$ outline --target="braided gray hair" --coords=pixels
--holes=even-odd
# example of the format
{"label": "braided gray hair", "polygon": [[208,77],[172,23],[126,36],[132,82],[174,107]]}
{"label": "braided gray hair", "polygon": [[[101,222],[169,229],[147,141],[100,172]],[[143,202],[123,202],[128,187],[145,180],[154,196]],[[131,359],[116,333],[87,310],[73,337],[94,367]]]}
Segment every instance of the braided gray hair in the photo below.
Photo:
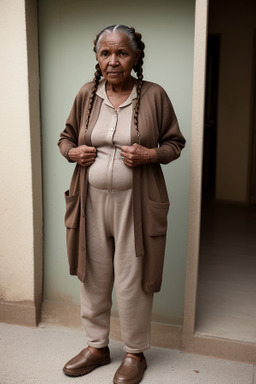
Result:
{"label": "braided gray hair", "polygon": [[134,52],[139,49],[141,49],[141,47],[137,37],[132,28],[130,28],[124,25],[114,25],[108,27],[104,29],[97,35],[96,39],[95,52],[98,53],[99,48],[99,44],[102,37],[108,34],[114,33],[117,32],[121,32],[127,35],[130,41],[130,43],[131,47]]}

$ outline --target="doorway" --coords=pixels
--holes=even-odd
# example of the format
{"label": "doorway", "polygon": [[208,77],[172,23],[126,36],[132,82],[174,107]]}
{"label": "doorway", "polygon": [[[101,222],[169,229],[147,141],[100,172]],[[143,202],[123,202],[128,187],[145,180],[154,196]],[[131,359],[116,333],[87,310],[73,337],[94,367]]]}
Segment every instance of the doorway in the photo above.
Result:
{"label": "doorway", "polygon": [[254,68],[252,80],[253,87],[252,110],[253,110],[252,117],[252,129],[251,140],[252,144],[251,155],[252,162],[251,163],[250,187],[250,204],[252,205],[256,205],[256,29],[254,29],[253,53],[253,68]]}
{"label": "doorway", "polygon": [[253,1],[247,0],[242,5],[239,1],[232,2],[232,14],[227,3],[226,10],[222,1],[210,2],[209,15],[205,108],[204,143],[200,240],[198,285],[195,330],[197,334],[212,336],[246,342],[256,343],[256,237],[256,209],[255,200],[251,196],[255,179],[253,174],[255,150],[254,145],[255,136],[252,121],[255,123],[255,84],[252,80],[255,76],[255,42],[254,29],[256,25],[256,6]]}
{"label": "doorway", "polygon": [[216,170],[216,155],[217,133],[218,100],[218,90],[219,68],[220,40],[220,35],[209,35],[207,43],[207,57],[206,80],[205,103],[205,112],[204,135],[203,152],[204,156],[203,165],[202,192],[202,199],[207,201],[215,198]]}

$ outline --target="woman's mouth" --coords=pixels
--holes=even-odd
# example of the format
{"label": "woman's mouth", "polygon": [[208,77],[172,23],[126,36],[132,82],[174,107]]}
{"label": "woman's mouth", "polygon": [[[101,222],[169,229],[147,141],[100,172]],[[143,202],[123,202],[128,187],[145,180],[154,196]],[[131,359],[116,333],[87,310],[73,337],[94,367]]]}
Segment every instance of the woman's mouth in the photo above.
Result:
{"label": "woman's mouth", "polygon": [[115,77],[120,75],[122,73],[120,72],[108,72],[108,75],[111,76]]}

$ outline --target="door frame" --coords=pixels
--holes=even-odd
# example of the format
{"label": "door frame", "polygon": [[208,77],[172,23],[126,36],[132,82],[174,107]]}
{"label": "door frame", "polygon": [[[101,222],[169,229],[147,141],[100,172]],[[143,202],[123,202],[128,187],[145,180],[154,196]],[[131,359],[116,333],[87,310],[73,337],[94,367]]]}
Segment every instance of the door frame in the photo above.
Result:
{"label": "door frame", "polygon": [[195,14],[195,31],[194,54],[193,90],[192,109],[191,147],[190,164],[189,210],[188,227],[188,244],[187,263],[184,312],[183,335],[182,345],[185,350],[189,349],[194,336],[195,324],[196,302],[198,273],[199,251],[201,211],[202,177],[203,151],[204,116],[205,94],[206,62],[207,45],[208,23],[208,16],[209,0],[197,0]]}
{"label": "door frame", "polygon": [[182,349],[186,352],[196,353],[245,362],[250,363],[255,363],[256,349],[256,344],[197,334],[195,327],[196,313],[196,306],[198,275],[201,214],[202,182],[203,146],[204,118],[205,89],[206,73],[206,57],[207,47],[208,25],[209,0],[196,0],[195,23],[194,62],[193,85],[192,116],[191,143],[189,203],[188,238],[188,244],[186,278],[183,331],[182,340]]}

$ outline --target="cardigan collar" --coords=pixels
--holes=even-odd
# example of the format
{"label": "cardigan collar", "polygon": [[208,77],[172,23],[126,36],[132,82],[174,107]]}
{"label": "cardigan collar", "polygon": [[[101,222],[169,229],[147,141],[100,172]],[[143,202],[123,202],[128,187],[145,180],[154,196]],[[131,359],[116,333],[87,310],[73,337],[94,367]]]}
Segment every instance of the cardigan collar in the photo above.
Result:
{"label": "cardigan collar", "polygon": [[[97,95],[101,98],[102,98],[104,103],[109,106],[113,108],[113,106],[109,100],[107,95],[106,88],[106,79],[102,78],[104,79],[100,79],[97,89],[96,94]],[[133,100],[137,98],[137,92],[136,83],[135,83],[131,92],[127,99],[119,106],[119,108],[124,107],[130,105],[133,101]]]}

